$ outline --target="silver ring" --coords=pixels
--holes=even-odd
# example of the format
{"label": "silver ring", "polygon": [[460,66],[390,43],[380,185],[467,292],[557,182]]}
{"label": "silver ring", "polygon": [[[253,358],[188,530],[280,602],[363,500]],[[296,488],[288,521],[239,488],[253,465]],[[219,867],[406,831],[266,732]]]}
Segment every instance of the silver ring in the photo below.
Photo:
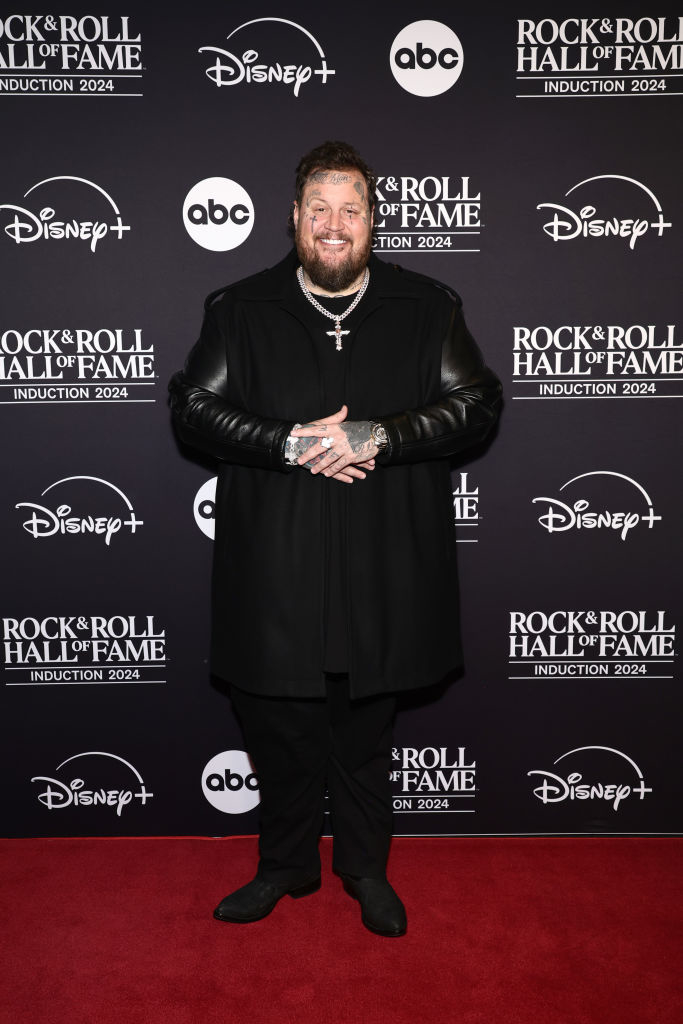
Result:
{"label": "silver ring", "polygon": [[329,436],[322,438],[320,442],[322,447],[330,449],[334,443],[334,439]]}

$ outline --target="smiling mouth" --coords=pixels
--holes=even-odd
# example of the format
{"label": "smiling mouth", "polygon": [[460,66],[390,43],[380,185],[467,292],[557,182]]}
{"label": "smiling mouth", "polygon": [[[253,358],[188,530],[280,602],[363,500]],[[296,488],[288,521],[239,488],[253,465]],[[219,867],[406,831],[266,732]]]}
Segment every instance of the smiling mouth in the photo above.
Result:
{"label": "smiling mouth", "polygon": [[332,246],[340,246],[346,244],[348,240],[344,239],[318,237],[320,238],[316,239],[325,245]]}

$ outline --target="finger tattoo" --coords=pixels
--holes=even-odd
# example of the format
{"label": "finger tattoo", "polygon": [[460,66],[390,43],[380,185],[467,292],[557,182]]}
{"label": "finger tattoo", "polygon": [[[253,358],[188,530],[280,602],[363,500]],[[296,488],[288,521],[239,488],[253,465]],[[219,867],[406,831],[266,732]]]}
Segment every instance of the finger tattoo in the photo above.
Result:
{"label": "finger tattoo", "polygon": [[288,449],[292,457],[297,459],[316,444],[319,439],[315,437],[292,437],[289,443],[289,447]]}

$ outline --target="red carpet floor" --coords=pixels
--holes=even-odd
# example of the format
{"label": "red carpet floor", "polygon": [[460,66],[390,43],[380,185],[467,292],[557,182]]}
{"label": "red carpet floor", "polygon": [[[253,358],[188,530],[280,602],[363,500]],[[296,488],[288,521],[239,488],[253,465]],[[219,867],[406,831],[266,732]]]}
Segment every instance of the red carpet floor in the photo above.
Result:
{"label": "red carpet floor", "polygon": [[393,845],[389,876],[407,903],[409,934],[399,939],[378,938],[361,927],[358,908],[330,872],[330,842],[323,840],[324,886],[316,895],[295,901],[285,897],[268,919],[244,927],[214,922],[210,912],[223,895],[252,876],[256,854],[255,839],[18,839],[0,842],[4,984],[0,1018],[8,1024],[345,1024],[679,1024],[683,1021],[682,975],[683,839],[398,839]]}

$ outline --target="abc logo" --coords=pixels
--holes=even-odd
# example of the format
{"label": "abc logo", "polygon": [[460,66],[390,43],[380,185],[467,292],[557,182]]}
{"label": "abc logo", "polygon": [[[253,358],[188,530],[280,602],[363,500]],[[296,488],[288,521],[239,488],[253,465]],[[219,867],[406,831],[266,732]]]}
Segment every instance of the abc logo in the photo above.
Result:
{"label": "abc logo", "polygon": [[413,23],[401,30],[392,43],[390,57],[390,64],[393,75],[401,87],[412,94],[425,97],[439,95],[452,87],[460,76],[463,64],[463,51],[459,39],[449,27],[439,22],[426,20]]}
{"label": "abc logo", "polygon": [[239,750],[228,750],[215,755],[206,765],[202,774],[202,787],[205,798],[219,811],[231,814],[240,814],[251,810],[259,804],[258,780],[246,752]]}
{"label": "abc logo", "polygon": [[215,537],[215,510],[217,478],[213,477],[202,485],[195,496],[193,509],[195,520],[201,531],[213,541]]}
{"label": "abc logo", "polygon": [[253,204],[248,194],[238,183],[226,178],[214,177],[202,180],[193,187],[186,196],[183,207],[183,217],[186,229],[195,242],[205,248],[215,251],[225,251],[235,248],[244,242],[252,230],[254,219]]}

